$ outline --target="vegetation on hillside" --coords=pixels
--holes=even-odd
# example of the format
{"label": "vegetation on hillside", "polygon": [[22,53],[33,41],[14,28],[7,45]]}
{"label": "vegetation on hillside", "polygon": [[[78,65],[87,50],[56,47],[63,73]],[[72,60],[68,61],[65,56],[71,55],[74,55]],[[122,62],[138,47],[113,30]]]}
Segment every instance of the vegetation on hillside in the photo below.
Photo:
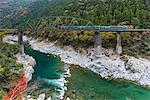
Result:
{"label": "vegetation on hillside", "polygon": [[[130,28],[150,28],[150,1],[148,0],[36,0],[36,1],[26,5],[23,5],[23,3],[20,3],[21,7],[16,10],[14,10],[15,14],[15,15],[11,16],[6,19],[4,18],[3,22],[3,26],[12,28],[13,27],[24,27],[25,25],[24,23],[28,21],[29,20],[35,21],[36,23],[36,20],[44,17],[57,16],[71,16],[73,17],[85,19],[90,21],[96,25],[126,25]],[[49,39],[54,41],[58,40],[61,44],[66,45],[72,45],[75,47],[88,47],[93,46],[94,42],[93,37],[93,32],[87,31],[66,31],[60,33],[49,30],[42,31],[41,30],[30,33],[30,35],[34,35]],[[122,33],[122,37],[123,41],[122,42],[124,47],[123,50],[125,54],[134,55],[142,54],[147,55],[149,55],[150,45],[149,40],[150,34],[140,33]],[[112,33],[108,32],[110,33],[102,33],[103,45],[106,48],[114,48],[116,45],[116,33]]]}
{"label": "vegetation on hillside", "polygon": [[[91,21],[96,25],[134,25],[135,27],[142,28],[149,28],[150,26],[150,1],[148,0],[37,0],[34,2],[29,3],[25,3],[25,0],[21,2],[19,1],[14,3],[12,3],[18,7],[13,7],[13,11],[8,8],[8,9],[14,13],[13,16],[8,17],[8,18],[5,23],[3,24],[7,25],[7,23],[11,22],[10,26],[11,28],[11,25],[15,27],[17,24],[21,24],[21,22],[25,20],[39,18],[43,17],[56,16],[63,16],[61,15],[68,16],[72,16],[74,17],[86,19]],[[27,13],[22,14],[25,10]],[[7,20],[9,19],[10,17],[10,20]]]}
{"label": "vegetation on hillside", "polygon": [[[23,66],[19,64],[16,63],[15,55],[20,51],[19,48],[19,46],[17,45],[12,45],[4,43],[3,44],[1,40],[0,43],[0,98],[2,98],[2,97],[8,90],[12,85],[15,81],[16,82],[19,77],[19,74],[22,70]],[[6,31],[5,32],[3,31],[0,32],[0,37],[4,35]]]}

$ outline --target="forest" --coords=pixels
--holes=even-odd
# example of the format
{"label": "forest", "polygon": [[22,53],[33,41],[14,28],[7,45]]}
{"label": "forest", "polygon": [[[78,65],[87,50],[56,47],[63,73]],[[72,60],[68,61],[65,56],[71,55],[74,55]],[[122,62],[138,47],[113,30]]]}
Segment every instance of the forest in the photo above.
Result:
{"label": "forest", "polygon": [[[29,19],[34,19],[43,17],[56,16],[69,16],[86,19],[91,21],[96,25],[132,25],[136,28],[149,28],[150,26],[150,1],[148,0],[62,0],[51,0],[53,1],[45,0],[36,0],[36,1],[29,4],[24,1],[18,3],[13,1],[12,5],[16,5],[12,10],[12,7],[5,9],[4,8],[5,12],[5,15],[7,15],[6,13],[11,14],[13,14],[13,16],[6,17],[7,20],[3,19],[4,23],[7,27],[16,27],[14,26],[19,25],[24,21],[25,21]],[[7,26],[7,22],[12,24],[9,25],[11,26]],[[6,11],[10,11],[8,12],[6,12]]]}
{"label": "forest", "polygon": [[[5,43],[2,42],[2,38],[0,41],[0,84],[1,82],[0,87],[0,98],[2,98],[2,97],[9,89],[16,81],[19,77],[20,72],[23,70],[23,66],[19,64],[16,63],[16,59],[15,56],[20,50],[19,51],[19,46],[17,45],[13,45]],[[0,38],[1,38],[6,34],[4,33],[10,32],[12,31],[0,31]]]}
{"label": "forest", "polygon": [[[150,1],[148,0],[51,0],[53,1],[45,0],[36,0],[31,2],[25,2],[25,0],[21,1],[11,2],[17,6],[12,8],[11,7],[4,10],[10,11],[4,14],[5,15],[13,15],[11,16],[3,17],[2,24],[3,27],[12,28],[21,27],[25,26],[24,23],[29,20],[35,21],[44,17],[57,16],[69,16],[77,18],[80,18],[91,21],[94,25],[126,25],[131,29],[137,28],[140,29],[144,28],[146,29],[150,28]],[[67,31],[59,33],[54,32],[50,30],[42,31],[42,32],[37,30],[37,31],[31,33],[28,35],[34,35],[40,37],[47,38],[52,41],[56,41],[56,40],[60,41],[61,44],[66,45],[72,45],[76,48],[77,47],[89,47],[93,46],[94,42],[93,37],[93,32],[87,31]],[[148,55],[150,54],[149,40],[149,33],[122,33],[122,41],[124,54],[132,55],[136,56],[141,54]],[[116,45],[116,34],[114,33],[109,32],[107,33],[102,33],[103,45],[106,48],[114,48]]]}

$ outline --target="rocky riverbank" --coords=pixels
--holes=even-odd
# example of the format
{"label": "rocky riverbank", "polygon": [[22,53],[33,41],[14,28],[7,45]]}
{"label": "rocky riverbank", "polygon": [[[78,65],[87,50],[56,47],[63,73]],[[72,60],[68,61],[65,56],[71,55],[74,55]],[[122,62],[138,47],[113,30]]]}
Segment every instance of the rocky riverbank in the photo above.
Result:
{"label": "rocky riverbank", "polygon": [[[133,81],[135,81],[142,85],[149,86],[150,86],[150,61],[149,59],[141,58],[137,58],[129,56],[125,56],[126,60],[124,61],[121,56],[115,55],[110,55],[109,57],[103,54],[98,58],[97,59],[93,58],[93,51],[92,49],[86,50],[87,52],[80,53],[75,51],[72,47],[62,48],[58,46],[54,45],[56,44],[51,42],[45,41],[40,41],[37,39],[31,39],[30,37],[29,42],[30,44],[33,49],[44,53],[48,53],[56,55],[60,57],[62,61],[68,64],[71,64],[78,65],[81,67],[87,68],[96,73],[100,74],[101,76],[102,77],[107,79],[109,77],[117,79],[117,78],[121,78]],[[9,37],[5,37],[6,40],[8,40],[11,38]]]}
{"label": "rocky riverbank", "polygon": [[17,63],[23,64],[25,76],[26,76],[27,82],[28,82],[32,79],[32,75],[34,72],[34,68],[33,68],[36,64],[36,62],[34,58],[28,55],[22,54],[18,54],[16,55],[17,61]]}
{"label": "rocky riverbank", "polygon": [[37,50],[44,53],[48,53],[60,56],[61,60],[66,63],[71,64],[78,65],[85,68],[85,67],[96,73],[100,74],[101,76],[102,77],[107,79],[109,77],[117,79],[117,78],[121,78],[133,81],[135,81],[142,85],[149,86],[150,86],[150,60],[143,58],[137,58],[129,56],[124,56],[126,57],[126,61],[122,60],[122,58],[121,57],[117,55],[113,55],[109,56],[109,57],[105,55],[100,55],[102,56],[96,59],[93,58],[93,51],[92,49],[86,50],[89,52],[79,53],[77,52],[70,47],[67,47],[67,49],[63,49],[55,45],[55,43],[40,41],[37,39],[32,39],[30,42],[31,47],[35,50]]}
{"label": "rocky riverbank", "polygon": [[[32,74],[34,73],[34,69],[33,68],[36,64],[36,62],[34,58],[28,55],[19,53],[16,55],[16,57],[17,61],[16,59],[17,63],[23,64],[24,70],[25,75],[28,82],[32,79]],[[5,36],[7,37],[3,38],[3,42],[11,44],[17,43],[15,42],[19,39],[15,36]],[[25,41],[26,40],[27,42],[27,37],[23,37]]]}
{"label": "rocky riverbank", "polygon": [[[25,75],[27,82],[28,82],[32,79],[32,75],[34,72],[34,67],[36,64],[36,62],[34,58],[28,55],[19,53],[16,55],[15,54],[16,58],[16,62],[23,65],[23,71]],[[10,39],[5,38],[4,37],[3,42],[11,44],[15,44],[17,39],[19,38],[15,37],[12,37],[12,39],[8,40]],[[26,100],[25,97],[22,99]],[[25,36],[24,39],[26,38]]]}
{"label": "rocky riverbank", "polygon": [[[61,94],[58,96],[57,97],[58,100],[62,100],[64,96],[65,92],[67,89],[66,85],[65,84],[67,83],[66,78],[71,76],[70,72],[69,65],[65,64],[64,71],[66,71],[62,74],[60,79],[50,79],[52,80],[47,79],[43,79],[43,81],[47,82],[46,83],[55,85],[60,88],[57,91]],[[23,64],[24,68],[24,72],[28,82],[29,81],[32,79],[32,74],[34,71],[34,69],[33,68],[36,63],[33,62],[35,62],[34,58],[25,54],[21,55],[23,54],[18,54],[16,55],[17,61],[17,62]],[[9,35],[3,38],[3,42],[10,43],[8,44],[13,44],[17,43],[18,37],[14,35]],[[33,99],[33,97],[29,95],[23,99],[27,100],[25,99],[30,100],[45,100],[46,95],[47,94],[43,93],[42,94],[41,93],[37,99]],[[23,37],[24,41],[31,40],[25,36]],[[50,97],[48,98],[47,99],[47,100],[51,100],[51,97]]]}

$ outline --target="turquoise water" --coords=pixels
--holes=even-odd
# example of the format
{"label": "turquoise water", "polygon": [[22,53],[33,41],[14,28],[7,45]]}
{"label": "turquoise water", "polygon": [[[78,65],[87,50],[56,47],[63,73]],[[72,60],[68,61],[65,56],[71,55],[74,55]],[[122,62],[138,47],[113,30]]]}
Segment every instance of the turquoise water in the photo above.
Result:
{"label": "turquoise water", "polygon": [[59,58],[57,57],[51,56],[53,55],[48,55],[41,53],[37,51],[35,51],[28,47],[26,47],[25,52],[29,55],[35,58],[36,62],[36,65],[34,71],[35,69],[35,73],[33,75],[33,79],[41,78],[52,79],[56,79],[60,78],[60,74],[63,73],[63,67],[64,69],[63,65],[64,67],[63,63],[61,63]]}
{"label": "turquoise water", "polygon": [[[35,95],[33,96],[38,96],[40,94],[45,92],[46,90],[46,94],[50,95],[48,96],[53,96],[55,98],[57,94],[58,95],[59,94],[57,90],[58,90],[59,87],[60,89],[60,84],[57,80],[61,78],[61,74],[65,73],[64,72],[64,64],[61,62],[59,57],[56,57],[52,55],[48,55],[41,53],[37,51],[32,50],[27,44],[25,47],[25,53],[35,58],[36,62],[36,67],[35,65],[34,70],[35,72],[33,73],[33,77],[30,83],[29,84],[29,88],[35,86],[35,85],[39,88],[35,89],[34,90],[33,88],[31,93],[29,89],[29,94]],[[56,99],[54,99],[52,99],[54,100]]]}
{"label": "turquoise water", "polygon": [[107,80],[100,78],[100,76],[86,69],[81,68],[77,67],[73,67],[72,69],[71,67],[71,78],[68,79],[69,81],[67,85],[68,87],[67,95],[65,95],[70,97],[71,94],[71,98],[74,100],[74,99],[85,100],[150,100],[150,89],[147,89],[136,85],[129,82],[116,80]]}
{"label": "turquoise water", "polygon": [[[113,80],[108,81],[108,80],[103,79],[98,75],[86,69],[81,68],[73,66],[69,69],[71,69],[71,76],[72,77],[68,78],[69,83],[68,81],[67,85],[68,89],[66,92],[66,93],[65,97],[69,96],[71,99],[72,100],[78,99],[81,100],[150,100],[150,89],[141,87],[142,86],[138,86],[130,82]],[[47,56],[46,54],[41,53],[37,51],[32,50],[31,48],[26,46],[25,52],[30,55],[34,57],[36,60],[37,64],[35,67],[35,73],[33,74],[33,78],[31,82],[32,84],[35,83],[39,86],[37,87],[39,88],[31,90],[34,92],[28,92],[36,96],[37,95],[40,93],[45,92],[47,93],[47,97],[52,95],[56,95],[57,93],[56,88],[58,87],[56,86],[51,84],[47,84],[40,79],[49,79],[47,80],[59,79],[61,74],[64,72],[64,64],[60,61],[59,57],[56,57],[51,55]]]}

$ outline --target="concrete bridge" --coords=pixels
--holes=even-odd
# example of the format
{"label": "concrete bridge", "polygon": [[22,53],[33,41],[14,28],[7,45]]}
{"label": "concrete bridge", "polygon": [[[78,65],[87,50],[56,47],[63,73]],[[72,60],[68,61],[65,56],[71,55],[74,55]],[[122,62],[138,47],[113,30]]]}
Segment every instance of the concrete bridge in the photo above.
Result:
{"label": "concrete bridge", "polygon": [[66,30],[73,31],[81,30],[86,31],[92,31],[93,33],[93,37],[95,41],[94,47],[95,49],[95,56],[97,56],[101,55],[102,51],[102,43],[101,32],[116,32],[117,34],[117,39],[116,52],[117,54],[121,54],[122,52],[121,37],[121,33],[128,32],[140,32],[138,33],[146,32],[150,32],[150,29],[128,29],[128,27],[126,26],[96,26],[90,21],[79,18],[70,17],[64,16],[53,16],[49,18],[42,18],[34,20],[31,20],[33,19],[23,22],[25,23],[24,27],[18,27],[14,29],[0,29],[1,31],[4,30],[11,30],[18,31],[18,41],[21,47],[22,51],[22,53],[24,53],[23,42],[23,37],[22,37],[24,32],[27,31],[32,33],[33,31],[36,32],[40,30],[54,30],[54,32],[62,32]]}
{"label": "concrete bridge", "polygon": [[150,29],[128,29],[128,27],[126,26],[62,26],[61,29],[64,30],[86,30],[91,31],[89,30],[95,31],[93,36],[95,41],[95,46],[94,44],[95,52],[95,56],[97,56],[101,55],[102,51],[102,43],[101,32],[115,32],[117,33],[117,37],[115,38],[117,38],[116,53],[120,55],[122,52],[121,36],[121,33],[124,32],[140,32],[138,33],[146,32],[150,32]]}
{"label": "concrete bridge", "polygon": [[[101,32],[116,32],[117,34],[117,38],[116,36],[117,40],[116,51],[117,54],[121,54],[122,52],[121,36],[121,33],[124,32],[140,32],[138,33],[146,32],[150,32],[150,29],[128,29],[128,27],[126,26],[61,26],[63,27],[59,27],[59,30],[63,31],[68,30],[72,31],[79,30],[87,31],[85,30],[92,31],[94,32],[93,37],[95,41],[94,47],[95,51],[95,56],[97,56],[97,57],[102,54],[102,43]],[[22,53],[24,53],[23,37],[24,30],[25,31],[29,31],[31,30],[26,30],[10,29],[0,29],[0,31],[7,30],[12,30],[17,31],[19,32],[18,37],[18,42],[21,48]]]}

